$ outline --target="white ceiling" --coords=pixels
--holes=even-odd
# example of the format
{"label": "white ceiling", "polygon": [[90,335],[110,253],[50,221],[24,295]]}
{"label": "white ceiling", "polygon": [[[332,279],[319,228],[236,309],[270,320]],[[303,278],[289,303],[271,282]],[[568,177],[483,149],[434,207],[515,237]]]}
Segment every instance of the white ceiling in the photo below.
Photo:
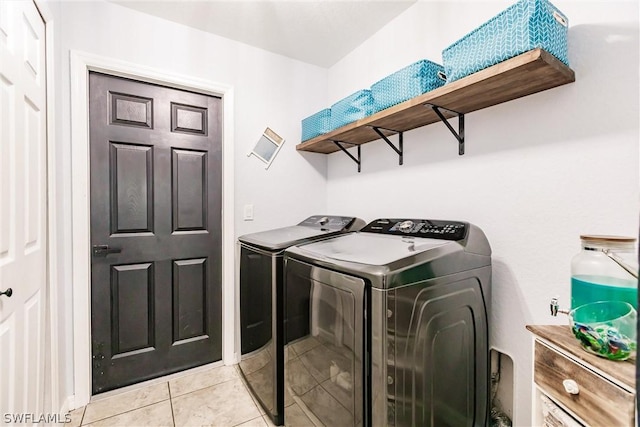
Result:
{"label": "white ceiling", "polygon": [[417,1],[415,0],[230,0],[187,1],[165,0],[150,1],[132,0],[110,0],[115,3],[143,12],[303,61],[325,67],[330,67],[352,50]]}

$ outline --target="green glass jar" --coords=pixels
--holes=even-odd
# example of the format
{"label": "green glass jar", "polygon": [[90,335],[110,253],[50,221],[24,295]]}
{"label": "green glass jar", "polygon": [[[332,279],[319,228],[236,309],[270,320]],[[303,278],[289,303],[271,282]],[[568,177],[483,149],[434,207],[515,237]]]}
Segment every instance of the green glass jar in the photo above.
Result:
{"label": "green glass jar", "polygon": [[624,301],[630,303],[637,311],[638,303],[638,269],[636,244],[636,238],[619,236],[581,235],[581,251],[571,260],[571,309],[575,308],[588,303],[599,301]]}

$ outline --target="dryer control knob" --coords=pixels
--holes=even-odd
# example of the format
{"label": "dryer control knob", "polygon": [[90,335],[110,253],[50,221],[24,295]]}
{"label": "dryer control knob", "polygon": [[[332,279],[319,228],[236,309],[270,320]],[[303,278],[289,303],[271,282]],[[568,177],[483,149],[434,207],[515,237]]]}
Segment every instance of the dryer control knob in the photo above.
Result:
{"label": "dryer control knob", "polygon": [[409,220],[407,220],[402,222],[398,225],[398,229],[403,232],[408,232],[412,230],[414,225],[414,222]]}

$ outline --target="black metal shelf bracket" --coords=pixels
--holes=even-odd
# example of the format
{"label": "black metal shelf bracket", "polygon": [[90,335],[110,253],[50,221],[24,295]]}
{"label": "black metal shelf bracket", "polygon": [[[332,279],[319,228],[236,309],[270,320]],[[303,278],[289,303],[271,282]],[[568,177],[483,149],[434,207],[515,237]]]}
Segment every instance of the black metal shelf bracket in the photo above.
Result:
{"label": "black metal shelf bracket", "polygon": [[[369,126],[398,154],[399,158],[399,165],[403,165],[403,131],[397,131],[374,126]],[[381,132],[381,129],[398,134],[398,147],[394,146],[394,145],[388,138],[388,137]]]}
{"label": "black metal shelf bracket", "polygon": [[361,171],[361,146],[356,144],[357,148],[357,158],[347,151],[347,149],[342,145],[346,142],[334,140],[331,140],[336,146],[350,157],[357,165],[359,174]]}
{"label": "black metal shelf bracket", "polygon": [[[447,127],[453,135],[457,140],[459,149],[458,154],[463,155],[465,151],[465,147],[464,145],[465,141],[464,130],[464,113],[460,113],[446,108],[427,103],[425,106],[430,107],[436,114],[439,118]],[[452,113],[458,117],[458,131],[455,130],[444,116],[440,110],[445,110]]]}

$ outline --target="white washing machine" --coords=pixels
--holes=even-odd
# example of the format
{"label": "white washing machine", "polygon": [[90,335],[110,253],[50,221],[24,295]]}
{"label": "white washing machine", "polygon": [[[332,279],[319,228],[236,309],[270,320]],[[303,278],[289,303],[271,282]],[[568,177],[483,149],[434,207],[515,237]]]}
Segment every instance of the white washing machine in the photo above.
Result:
{"label": "white washing machine", "polygon": [[[414,219],[380,219],[370,223],[360,231],[309,244],[290,247],[284,253],[285,278],[284,282],[285,316],[289,307],[308,314],[306,318],[286,323],[284,332],[287,357],[285,364],[285,389],[292,399],[314,423],[327,426],[380,426],[483,427],[487,424],[490,403],[489,382],[488,314],[491,297],[491,249],[483,231],[467,222]],[[290,411],[294,405],[288,405],[284,412],[285,425]]]}

